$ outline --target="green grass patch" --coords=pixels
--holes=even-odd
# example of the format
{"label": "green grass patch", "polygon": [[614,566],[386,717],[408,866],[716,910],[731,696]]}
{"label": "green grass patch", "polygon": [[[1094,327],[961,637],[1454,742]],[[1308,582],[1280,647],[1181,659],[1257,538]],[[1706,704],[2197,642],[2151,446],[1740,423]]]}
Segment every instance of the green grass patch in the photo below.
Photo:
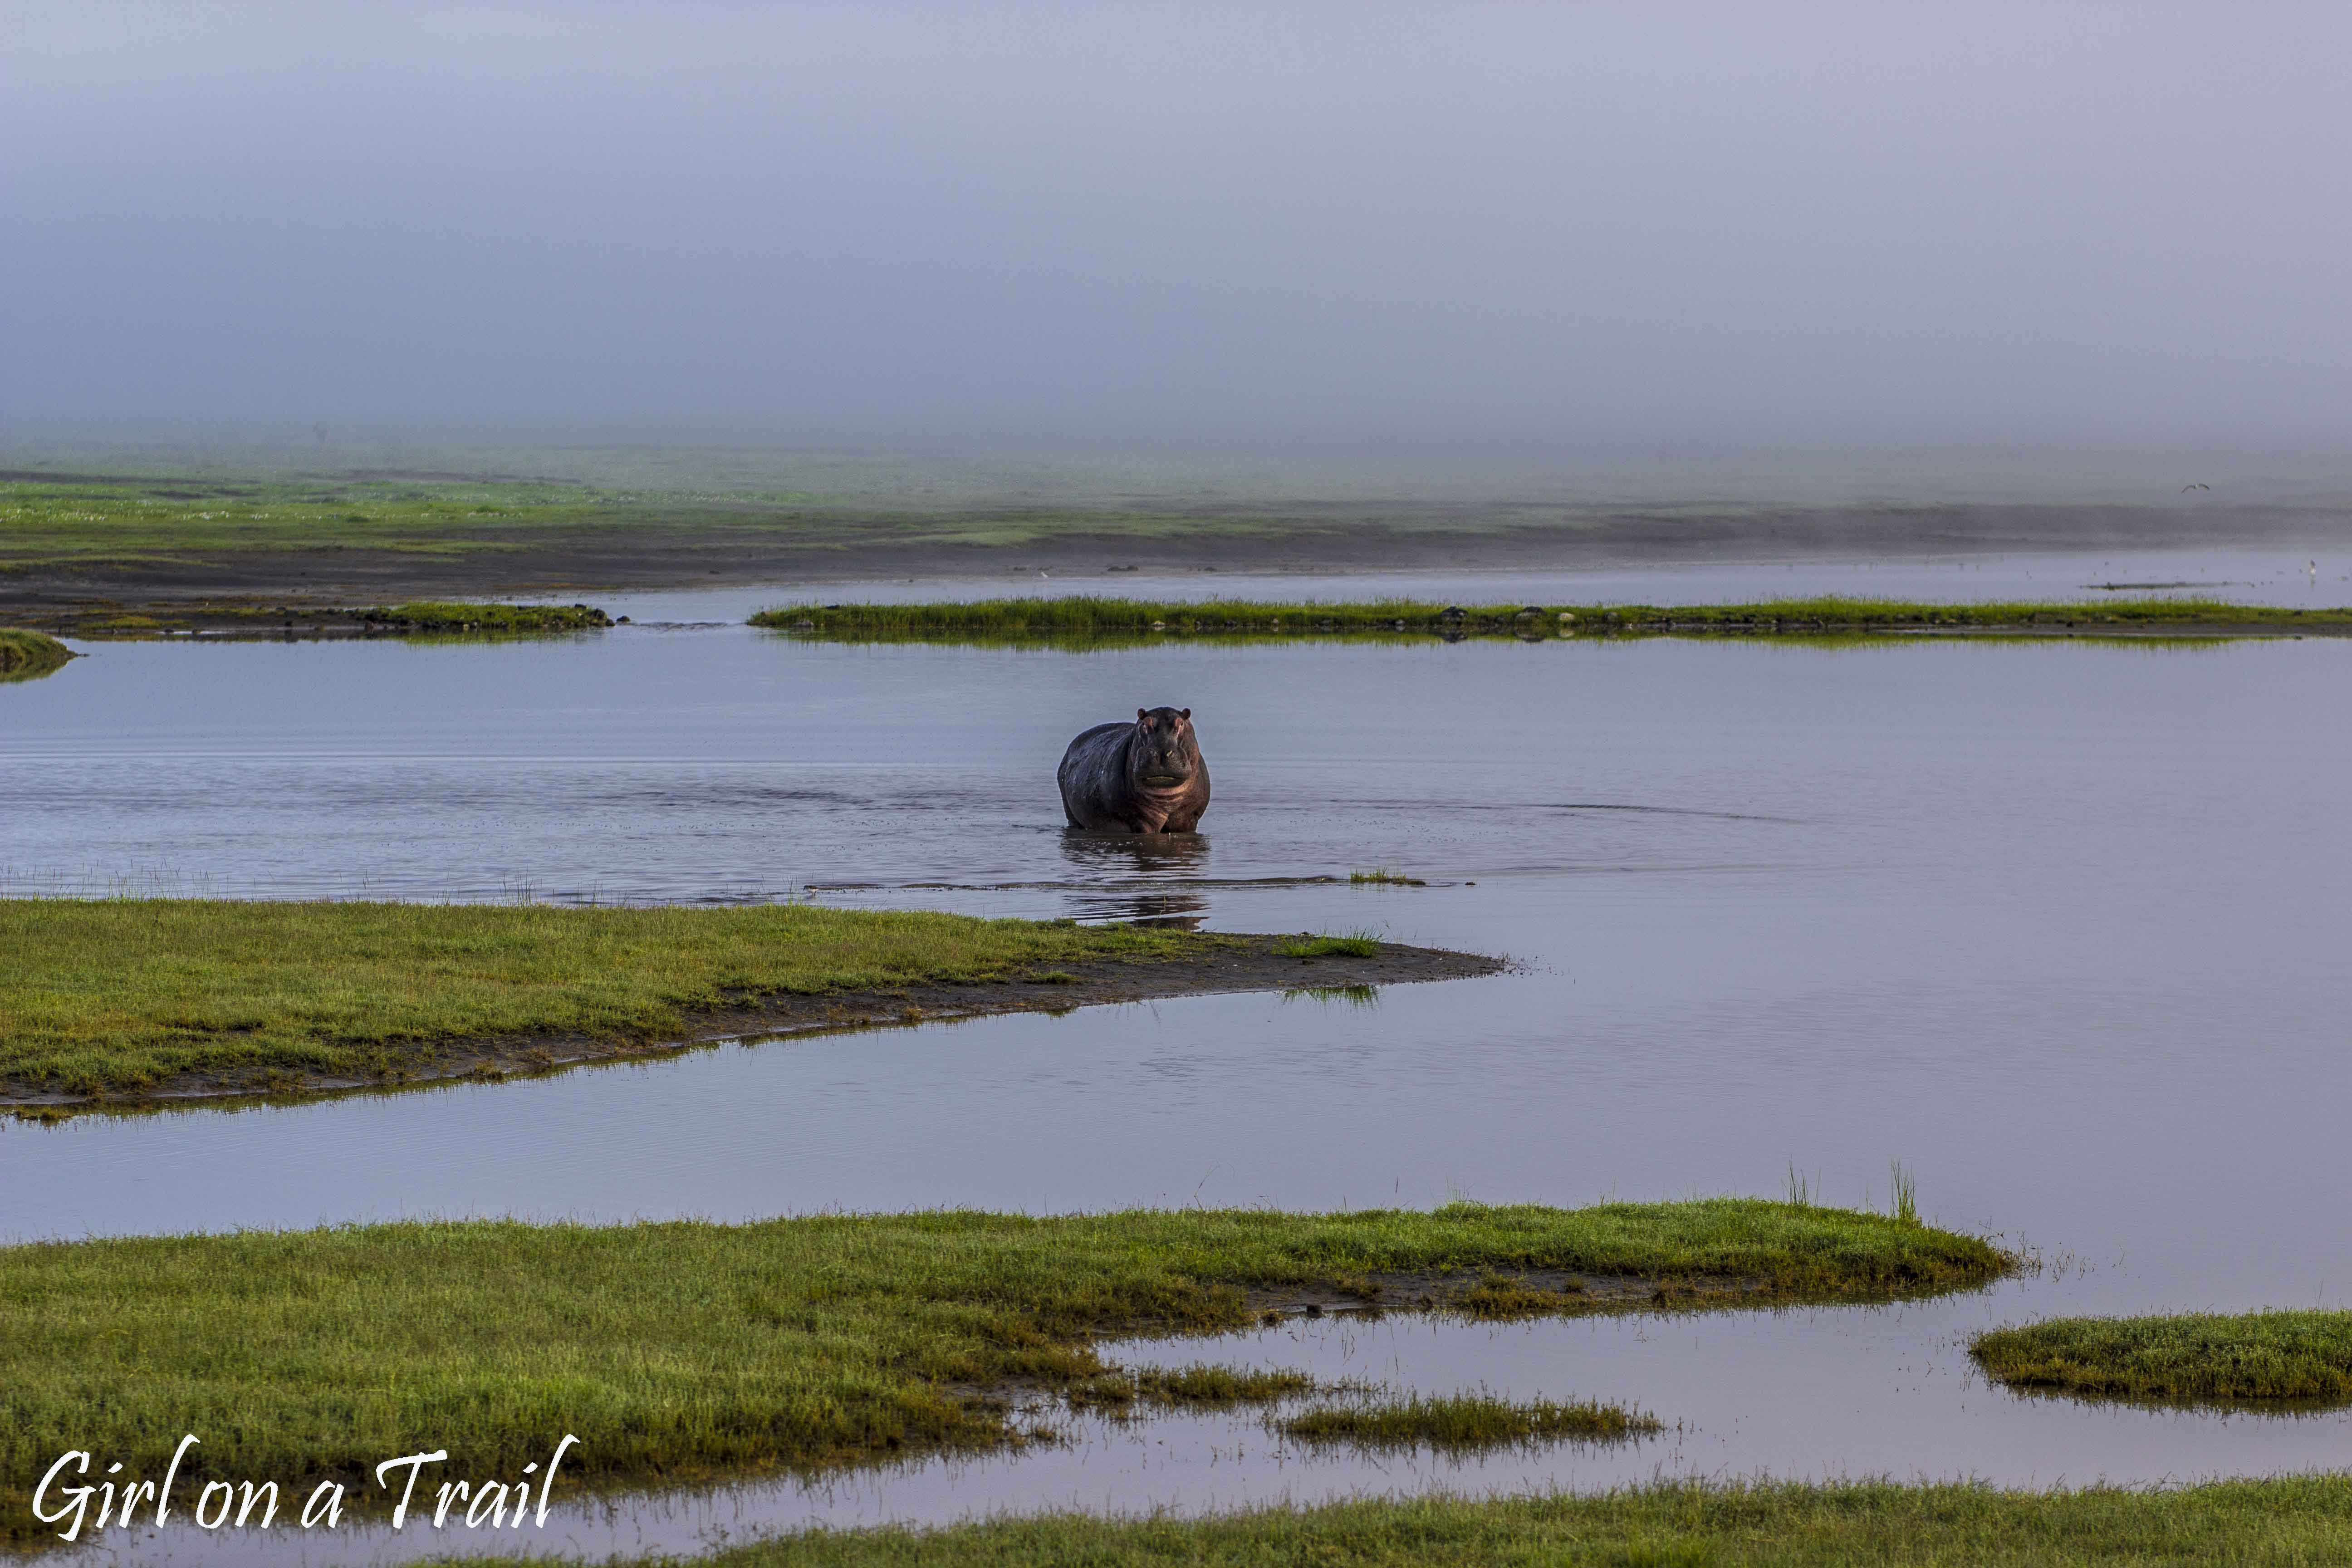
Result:
{"label": "green grass patch", "polygon": [[1202,637],[1253,640],[1511,637],[1526,640],[1669,634],[1807,637],[1905,633],[2057,633],[2126,635],[2166,629],[2210,634],[2352,633],[2352,608],[2292,609],[2229,604],[2208,598],[1949,604],[1831,597],[1720,605],[1448,605],[1417,600],[1330,604],[1244,601],[1170,602],[1077,596],[906,605],[803,605],[761,612],[751,624],[818,639],[872,642],[912,641],[1101,646]]}
{"label": "green grass patch", "polygon": [[604,610],[583,604],[564,605],[447,602],[413,602],[381,609],[359,612],[359,620],[394,632],[434,634],[538,635],[605,628],[614,624]]}
{"label": "green grass patch", "polygon": [[1899,1223],[1915,1224],[1918,1222],[1916,1204],[1916,1175],[1900,1161],[1891,1162],[1891,1212]]}
{"label": "green grass patch", "polygon": [[620,909],[162,900],[0,900],[0,1085],[21,1093],[126,1094],[187,1081],[268,1089],[320,1080],[394,1081],[431,1072],[490,1043],[560,1038],[646,1046],[682,1039],[701,1017],[773,996],[887,991],[915,984],[982,984],[1078,963],[1180,960],[1223,952],[1230,939],[1179,931],[804,907]]}
{"label": "green grass patch", "polygon": [[1174,1516],[1117,1519],[1075,1514],[1005,1518],[930,1531],[899,1528],[803,1533],[724,1550],[696,1562],[716,1568],[1265,1568],[1307,1563],[1325,1568],[1416,1568],[1422,1564],[1501,1565],[1505,1568],[2206,1568],[2211,1564],[2352,1565],[2352,1477],[2324,1475],[2149,1489],[2100,1487],[2045,1494],[1964,1484],[1906,1486],[1886,1482],[1721,1484],[1675,1482],[1588,1496],[1560,1494],[1481,1500],[1445,1497],[1346,1502],[1308,1509],[1276,1508],[1191,1521]]}
{"label": "green grass patch", "polygon": [[62,642],[38,632],[0,627],[0,681],[32,679],[47,675],[63,667],[73,656]]}
{"label": "green grass patch", "polygon": [[814,1216],[734,1226],[687,1221],[606,1227],[479,1221],[30,1244],[0,1251],[0,1525],[28,1534],[31,1484],[68,1447],[123,1462],[125,1479],[159,1477],[184,1433],[201,1436],[182,1479],[277,1479],[296,1495],[399,1454],[446,1447],[452,1474],[512,1476],[574,1432],[579,1476],[618,1482],[700,1479],[772,1467],[806,1470],[925,1450],[992,1447],[1011,1438],[1007,1392],[1079,1387],[1109,1371],[1095,1347],[1102,1336],[1232,1332],[1260,1321],[1253,1291],[1379,1294],[1383,1278],[1517,1269],[1741,1280],[1750,1301],[1858,1300],[1974,1288],[2014,1263],[1986,1241],[1863,1214],[1728,1198],[1574,1209],[1457,1204],[1432,1212],[1151,1211],[1050,1218],[964,1213]]}
{"label": "green grass patch", "polygon": [[1381,947],[1377,934],[1368,931],[1359,931],[1343,935],[1303,935],[1297,939],[1276,943],[1275,950],[1279,956],[1297,959],[1311,959],[1328,957],[1373,957]]}
{"label": "green grass patch", "polygon": [[1614,1442],[1656,1431],[1661,1426],[1652,1415],[1598,1402],[1514,1401],[1483,1394],[1430,1396],[1334,1405],[1273,1419],[1269,1425],[1280,1435],[1308,1445],[1339,1444],[1377,1450],[1426,1447],[1442,1453],[1461,1454],[1503,1447],[1560,1441]]}
{"label": "green grass patch", "polygon": [[1349,880],[1352,886],[1399,886],[1420,887],[1427,885],[1425,880],[1392,871],[1386,868],[1351,870]]}
{"label": "green grass patch", "polygon": [[1991,1378],[2012,1388],[2083,1396],[2166,1402],[2352,1402],[2352,1310],[2268,1310],[2243,1314],[2062,1319],[1982,1333],[1971,1340],[1969,1352]]}
{"label": "green grass patch", "polygon": [[1074,1407],[1121,1409],[1136,1405],[1207,1409],[1227,1408],[1244,1404],[1267,1404],[1312,1393],[1320,1386],[1309,1373],[1286,1370],[1197,1366],[1179,1369],[1118,1369],[1069,1388],[1065,1394]]}
{"label": "green grass patch", "polygon": [[309,602],[276,603],[258,597],[150,601],[140,613],[128,613],[115,601],[86,599],[47,611],[46,624],[68,635],[92,638],[153,639],[178,633],[242,638],[277,637],[282,636],[366,637],[387,636],[426,640],[488,638],[584,632],[615,625],[604,610],[588,605],[521,605],[489,602],[420,601],[388,606],[352,606]]}

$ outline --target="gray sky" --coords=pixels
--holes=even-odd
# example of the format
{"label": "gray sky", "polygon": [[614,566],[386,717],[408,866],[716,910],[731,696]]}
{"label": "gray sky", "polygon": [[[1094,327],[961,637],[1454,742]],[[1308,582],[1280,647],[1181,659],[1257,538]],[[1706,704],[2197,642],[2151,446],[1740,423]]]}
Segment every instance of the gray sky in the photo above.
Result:
{"label": "gray sky", "polygon": [[2352,424],[2352,8],[2116,4],[1465,5],[688,6],[200,7],[10,5],[0,10],[0,416],[17,434],[69,426],[599,428],[885,442],[1406,430],[1424,437],[1838,444],[2271,442],[2341,447]]}

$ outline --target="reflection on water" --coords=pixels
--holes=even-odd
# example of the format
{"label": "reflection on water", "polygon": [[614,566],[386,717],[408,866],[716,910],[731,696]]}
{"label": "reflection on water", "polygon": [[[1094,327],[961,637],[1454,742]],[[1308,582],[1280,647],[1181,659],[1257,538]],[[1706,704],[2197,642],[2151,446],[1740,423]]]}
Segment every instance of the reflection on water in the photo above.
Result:
{"label": "reflection on water", "polygon": [[1372,1009],[1380,1006],[1380,988],[1370,984],[1331,987],[1308,987],[1285,991],[1281,994],[1284,1003],[1307,1003],[1361,1009]]}
{"label": "reflection on water", "polygon": [[1202,896],[1179,893],[1137,893],[1114,896],[1079,895],[1070,900],[1070,914],[1082,921],[1109,920],[1125,921],[1140,926],[1198,930],[1207,916],[1208,903]]}
{"label": "reflection on water", "polygon": [[[1918,1173],[1926,1217],[2083,1260],[1978,1298],[1897,1309],[1459,1330],[1394,1317],[1342,1352],[1308,1334],[1229,1348],[1339,1366],[1352,1352],[1391,1384],[1622,1398],[1684,1426],[1636,1456],[1364,1467],[1287,1452],[1251,1426],[1171,1416],[1025,1455],[659,1504],[580,1537],[601,1551],[756,1520],[940,1515],[1043,1501],[1181,1506],[1363,1486],[1591,1484],[1649,1471],[1977,1473],[2025,1481],[2163,1478],[2352,1462],[2341,1414],[2295,1420],[2052,1405],[1987,1390],[1958,1348],[1969,1330],[2033,1315],[2346,1303],[2352,1227],[2344,933],[2352,921],[2352,644],[2319,639],[2232,645],[2194,656],[2072,645],[1435,644],[1395,648],[1175,647],[1091,655],[805,646],[735,628],[667,634],[633,626],[581,646],[105,646],[62,680],[0,692],[0,870],[7,889],[585,900],[820,899],[1050,917],[1182,919],[1219,930],[1351,931],[1509,956],[1510,973],[1343,1000],[1231,995],[714,1049],[660,1062],[292,1108],[0,1126],[0,1236],[58,1236],[491,1213],[606,1220],[966,1205],[1038,1211],[1190,1204],[1303,1207],[1776,1191],[1793,1163],[1823,1201],[1885,1207],[1890,1158]],[[1052,769],[1072,732],[1162,700],[1193,708],[1219,792],[1197,841],[1076,839],[1065,831]],[[1350,884],[1380,867],[1429,885]]]}
{"label": "reflection on water", "polygon": [[1065,828],[1061,837],[1060,853],[1075,877],[1091,881],[1200,876],[1207,872],[1211,864],[1210,839],[1203,834],[1134,835]]}
{"label": "reflection on water", "polygon": [[1066,913],[1082,921],[1123,921],[1143,925],[1195,930],[1206,920],[1209,905],[1204,893],[1148,884],[1198,879],[1210,869],[1210,844],[1204,835],[1126,835],[1064,829],[1060,852],[1071,869],[1073,880],[1087,885],[1066,900]]}

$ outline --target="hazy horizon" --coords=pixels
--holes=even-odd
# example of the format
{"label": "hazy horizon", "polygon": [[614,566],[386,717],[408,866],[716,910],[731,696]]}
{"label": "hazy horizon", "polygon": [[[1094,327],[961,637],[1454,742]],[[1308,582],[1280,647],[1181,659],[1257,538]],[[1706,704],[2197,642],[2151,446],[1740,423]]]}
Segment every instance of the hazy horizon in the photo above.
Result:
{"label": "hazy horizon", "polygon": [[0,443],[12,449],[194,438],[302,453],[323,425],[331,443],[913,448],[1006,457],[1149,452],[1181,468],[1274,462],[1438,485],[1446,472],[1616,476],[1848,463],[1843,484],[2164,490],[2233,463],[2276,492],[2343,489],[2352,451],[2352,318],[2339,300],[2352,228],[2352,110],[2335,78],[2352,49],[2352,14],[2053,5],[1979,6],[1937,16],[1857,6],[1522,7],[585,6],[110,8],[7,5],[2,258]]}

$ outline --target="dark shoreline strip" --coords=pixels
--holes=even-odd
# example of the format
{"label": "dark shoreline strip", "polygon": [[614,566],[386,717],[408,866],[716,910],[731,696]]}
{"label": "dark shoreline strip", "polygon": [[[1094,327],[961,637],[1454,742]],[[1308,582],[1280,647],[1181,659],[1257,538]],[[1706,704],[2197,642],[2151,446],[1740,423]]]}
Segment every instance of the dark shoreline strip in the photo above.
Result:
{"label": "dark shoreline strip", "polygon": [[52,628],[85,639],[110,641],[161,640],[177,636],[207,641],[334,640],[380,638],[487,640],[555,636],[604,629],[616,624],[603,609],[584,604],[558,605],[473,601],[416,601],[387,605],[348,605],[295,595],[271,599],[201,599],[128,606],[110,601],[88,601],[42,616]]}
{"label": "dark shoreline strip", "polygon": [[1290,641],[1343,638],[1565,640],[1663,635],[1796,638],[1871,636],[2200,637],[2352,635],[2352,608],[2294,609],[2200,598],[1954,604],[1827,598],[1714,605],[1459,605],[1414,601],[1329,604],[1218,600],[1186,602],[1070,597],[901,605],[801,605],[762,611],[750,624],[818,641],[931,641],[1095,646],[1200,638]]}

